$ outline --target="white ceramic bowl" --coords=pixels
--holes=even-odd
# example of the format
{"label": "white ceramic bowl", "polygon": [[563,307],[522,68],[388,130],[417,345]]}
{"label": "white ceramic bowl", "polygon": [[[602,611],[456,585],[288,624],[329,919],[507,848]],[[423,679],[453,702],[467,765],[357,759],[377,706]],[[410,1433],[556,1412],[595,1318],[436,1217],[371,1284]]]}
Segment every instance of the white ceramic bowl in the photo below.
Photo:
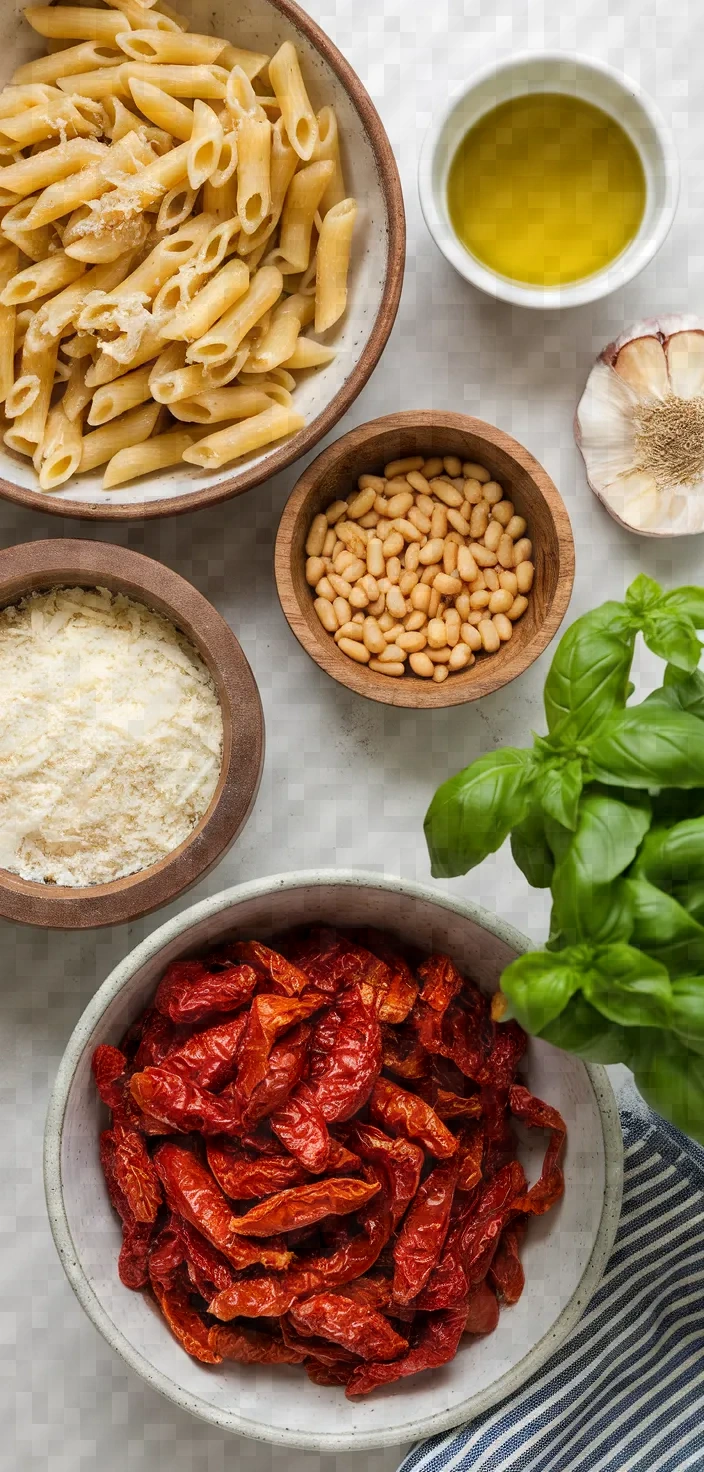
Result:
{"label": "white ceramic bowl", "polygon": [[[447,103],[434,120],[424,140],[419,167],[419,193],[426,224],[438,247],[459,273],[488,294],[522,307],[563,308],[589,303],[625,285],[647,265],[665,240],[675,215],[679,187],[679,166],[672,134],[657,107],[637,84],[600,61],[567,53],[538,53],[518,56],[482,71]],[[447,202],[448,173],[456,150],[469,129],[486,113],[507,100],[533,92],[550,92],[574,95],[599,107],[619,122],[637,148],[645,171],[647,194],[643,220],[634,240],[608,267],[582,280],[557,287],[543,288],[518,283],[487,268],[459,241],[450,220]]]}
{"label": "white ceramic bowl", "polygon": [[[146,1381],[179,1405],[218,1427],[269,1442],[331,1452],[393,1444],[447,1429],[477,1414],[519,1387],[553,1352],[576,1323],[597,1286],[614,1239],[620,1207],[623,1144],[615,1102],[604,1071],[539,1042],[530,1044],[525,1069],[531,1088],[562,1111],[568,1126],[565,1197],[553,1210],[530,1225],[523,1251],[527,1286],[518,1305],[502,1312],[497,1330],[487,1338],[464,1342],[455,1360],[444,1369],[400,1382],[358,1403],[347,1401],[342,1390],[314,1387],[297,1367],[205,1367],[185,1355],[146,1296],[124,1289],[117,1276],[120,1229],[108,1201],[98,1159],[98,1135],[104,1111],[97,1098],[90,1071],[91,1054],[99,1042],[115,1042],[150,999],[166,964],[233,935],[265,937],[288,925],[320,921],[345,925],[371,924],[408,937],[425,950],[445,949],[488,990],[494,989],[503,966],[528,945],[518,933],[492,915],[421,886],[359,872],[317,871],[256,880],[205,900],[168,922],[128,955],[97,992],[76,1027],[63,1057],[49,1108],[45,1141],[45,1180],[51,1227],[64,1268],[82,1305],[103,1336]],[[546,1140],[541,1134],[526,1132],[522,1156],[531,1180],[538,1175]]]}
{"label": "white ceramic bowl", "polygon": [[[243,0],[234,7],[224,0],[190,0],[187,9],[191,31],[222,36],[236,44],[271,54],[287,39],[295,43],[314,107],[332,103],[338,116],[347,189],[360,201],[351,263],[348,305],[344,319],[322,339],[337,349],[337,357],[327,366],[300,376],[294,395],[295,407],[305,416],[306,425],[297,435],[219,471],[209,472],[184,464],[107,492],[102,489],[102,470],[76,477],[52,494],[41,493],[32,464],[0,443],[0,495],[50,514],[114,520],[144,518],[191,511],[255,487],[311,449],[334,426],[359,393],[379,360],[394,322],[402,285],[405,255],[405,227],[403,198],[394,155],[380,119],[360,79],[326,35],[293,0]],[[13,0],[0,14],[0,85],[4,84],[18,66],[45,52],[45,44],[22,18],[22,0]]]}

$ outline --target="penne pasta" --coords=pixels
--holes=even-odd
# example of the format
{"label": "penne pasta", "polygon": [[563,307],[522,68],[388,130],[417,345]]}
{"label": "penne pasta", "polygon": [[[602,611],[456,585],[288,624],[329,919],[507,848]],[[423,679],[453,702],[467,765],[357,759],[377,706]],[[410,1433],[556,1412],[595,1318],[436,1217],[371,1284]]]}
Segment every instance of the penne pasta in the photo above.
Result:
{"label": "penne pasta", "polygon": [[293,353],[281,366],[290,371],[302,371],[324,365],[333,360],[336,356],[335,350],[304,336],[299,336]]}
{"label": "penne pasta", "polygon": [[[43,438],[53,388],[58,349],[58,343],[42,345],[36,349],[26,338],[22,353],[20,378],[38,379],[38,387],[36,393],[32,384],[30,399],[14,418],[14,422],[5,433],[4,442],[12,449],[33,457]],[[10,402],[12,395],[8,394],[6,401],[6,414],[10,415]]]}
{"label": "penne pasta", "polygon": [[303,161],[310,161],[318,139],[318,123],[310,103],[302,76],[296,51],[292,43],[286,41],[269,63],[269,77],[279,106],[289,142]]}
{"label": "penne pasta", "polygon": [[86,361],[75,360],[70,363],[70,367],[66,390],[61,402],[64,411],[70,421],[79,421],[85,409],[91,401],[92,391],[85,383]]}
{"label": "penne pasta", "polygon": [[217,469],[233,460],[261,449],[277,440],[295,433],[304,427],[305,421],[301,415],[279,404],[272,404],[270,408],[261,413],[200,440],[184,452],[183,460],[207,469]]}
{"label": "penne pasta", "polygon": [[61,250],[54,254],[17,273],[0,294],[0,304],[7,306],[21,305],[59,291],[82,275],[85,269],[82,263],[72,260]]}
{"label": "penne pasta", "polygon": [[95,162],[106,158],[108,150],[100,143],[90,139],[77,138],[59,144],[2,170],[1,181],[3,189],[20,197],[42,190]]}
{"label": "penne pasta", "polygon": [[285,298],[274,311],[269,328],[248,359],[245,366],[248,373],[267,373],[291,357],[302,328],[312,322],[315,312],[313,300],[300,294],[294,294]]}
{"label": "penne pasta", "polygon": [[227,43],[219,58],[219,64],[229,70],[239,67],[251,81],[258,76],[268,63],[270,58],[266,55],[239,48]]}
{"label": "penne pasta", "polygon": [[8,210],[4,215],[0,229],[7,240],[14,244],[33,261],[40,262],[48,256],[51,237],[51,228],[47,225],[35,231],[26,227],[26,220],[38,196],[29,196]]}
{"label": "penne pasta", "polygon": [[[13,306],[0,306],[0,403],[4,403],[12,388],[14,377],[16,310]],[[4,289],[12,279],[17,268],[18,258],[18,248],[11,244],[2,249],[0,253],[0,291]]]}
{"label": "penne pasta", "polygon": [[163,64],[190,65],[210,64],[216,61],[227,44],[223,40],[206,35],[145,29],[141,30],[128,30],[118,36],[117,43],[122,52],[133,60]]}
{"label": "penne pasta", "polygon": [[315,215],[323,195],[334,173],[334,164],[327,160],[309,165],[295,174],[287,193],[282,215],[278,255],[292,272],[304,271],[310,262],[312,233]]}
{"label": "penne pasta", "polygon": [[223,185],[215,186],[212,179],[205,182],[202,192],[203,208],[216,217],[219,221],[226,221],[236,214],[237,198],[237,187],[236,178],[234,172]]}
{"label": "penne pasta", "polygon": [[[168,378],[185,366],[185,346],[181,343],[168,342],[164,347],[150,369],[149,381],[152,389],[160,384],[162,377]],[[154,395],[158,400],[158,395]]]}
{"label": "penne pasta", "polygon": [[222,124],[210,105],[196,97],[193,110],[194,122],[188,147],[187,162],[187,171],[189,183],[193,190],[198,190],[205,181],[214,173],[218,166],[224,137]]}
{"label": "penne pasta", "polygon": [[[123,54],[112,42],[89,40],[34,60],[18,68],[13,77],[14,83],[55,84],[60,77],[75,76],[107,66],[115,66],[121,63]],[[80,85],[75,90],[80,93]]]}
{"label": "penne pasta", "polygon": [[225,69],[216,64],[200,65],[163,65],[130,61],[123,64],[117,69],[120,82],[128,91],[131,80],[135,79],[150,82],[171,96],[197,98],[206,100],[224,98],[228,74]]}
{"label": "penne pasta", "polygon": [[333,206],[323,219],[318,243],[315,302],[315,332],[320,333],[329,329],[344,313],[347,300],[347,285],[352,238],[357,211],[356,200],[348,199]]}
{"label": "penne pasta", "polygon": [[91,40],[114,46],[118,34],[125,29],[124,18],[110,11],[79,6],[30,6],[24,10],[24,16],[32,28],[44,37],[62,40]]}
{"label": "penne pasta", "polygon": [[0,94],[0,119],[11,118],[21,112],[40,105],[49,100],[52,95],[51,87],[39,84],[16,85],[12,83],[4,88]]}
{"label": "penne pasta", "polygon": [[109,461],[120,448],[138,444],[150,437],[161,411],[161,406],[155,403],[147,403],[136,408],[83,437],[80,471],[92,470]]}
{"label": "penne pasta", "polygon": [[130,77],[129,82],[130,92],[135,103],[150,121],[182,141],[189,141],[193,127],[194,115],[191,109],[152,83],[139,77]]}
{"label": "penne pasta", "polygon": [[200,362],[208,365],[220,363],[233,356],[243,339],[278,299],[283,287],[283,279],[276,267],[267,267],[258,272],[251,282],[245,295],[237,302],[217,321],[213,327],[190,347],[187,354],[188,362]]}
{"label": "penne pasta", "polygon": [[328,160],[333,161],[334,173],[320,201],[320,212],[323,217],[335,205],[341,202],[346,196],[343,173],[341,164],[339,131],[336,113],[332,106],[326,106],[317,114],[318,132],[318,139],[311,157],[312,163]]}
{"label": "penne pasta", "polygon": [[40,488],[46,491],[53,491],[68,480],[80,467],[82,452],[82,432],[79,418],[70,419],[65,411],[64,402],[60,401],[49,413],[42,441],[38,452]]}
{"label": "penne pasta", "polygon": [[241,119],[236,133],[238,162],[237,171],[237,212],[243,232],[251,236],[261,225],[269,212],[271,203],[271,148],[272,126],[267,119],[246,116]]}
{"label": "penne pasta", "polygon": [[126,339],[117,340],[119,359],[115,354],[116,342],[104,342],[98,357],[86,373],[86,383],[92,388],[110,383],[132,369],[139,367],[155,358],[166,344],[158,324],[152,321],[147,321],[139,346],[130,357],[126,352],[127,344]]}
{"label": "penne pasta", "polygon": [[38,228],[97,198],[114,187],[111,176],[116,172],[128,174],[134,173],[151,158],[150,149],[134,131],[128,134],[108,150],[97,160],[68,179],[62,179],[44,189],[27,220],[28,228]]}
{"label": "penne pasta", "polygon": [[238,157],[236,137],[234,132],[224,133],[217,170],[216,168],[208,178],[216,189],[222,188],[234,176],[238,163]]}
{"label": "penne pasta", "polygon": [[249,285],[249,272],[247,266],[239,259],[224,265],[200,290],[189,304],[176,311],[163,328],[164,335],[169,339],[192,342],[201,337],[246,293]]}
{"label": "penne pasta", "polygon": [[166,193],[161,201],[156,222],[156,229],[159,234],[164,234],[184,223],[192,214],[196,202],[198,191],[185,183],[177,186]]}
{"label": "penne pasta", "polygon": [[271,400],[259,389],[243,386],[236,386],[202,391],[190,399],[173,402],[171,412],[176,418],[185,422],[208,424],[231,420],[245,419],[264,412],[270,407]]}
{"label": "penne pasta", "polygon": [[197,432],[193,430],[178,429],[169,431],[132,447],[121,449],[112,457],[103,477],[103,488],[108,489],[147,474],[152,474],[169,466],[181,463],[185,456],[185,452],[193,446],[197,439]]}
{"label": "penne pasta", "polygon": [[[87,422],[91,426],[100,426],[147,401],[153,396],[150,384],[151,365],[147,364],[118,379],[112,384],[101,386],[94,391],[88,390],[89,400],[92,392],[92,398]],[[70,386],[65,395],[68,399]]]}
{"label": "penne pasta", "polygon": [[21,150],[51,137],[74,138],[80,136],[96,138],[102,132],[103,116],[100,106],[89,99],[68,97],[60,93],[56,98],[52,98],[35,108],[23,111],[12,118],[3,119],[2,130]]}

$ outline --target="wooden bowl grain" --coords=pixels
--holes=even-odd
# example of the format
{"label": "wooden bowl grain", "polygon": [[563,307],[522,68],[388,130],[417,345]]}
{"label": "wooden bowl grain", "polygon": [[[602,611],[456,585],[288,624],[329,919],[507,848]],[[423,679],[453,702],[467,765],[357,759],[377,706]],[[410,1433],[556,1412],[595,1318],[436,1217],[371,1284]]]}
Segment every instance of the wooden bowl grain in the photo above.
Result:
{"label": "wooden bowl grain", "polygon": [[218,785],[206,813],[185,841],[155,865],[110,883],[77,888],[27,881],[5,869],[0,869],[0,915],[12,921],[48,928],[81,929],[125,923],[169,903],[200,880],[221,859],[237,837],[252,810],[260,782],[264,753],[264,722],[258,690],[251,670],[235,635],[210,603],[188,582],[156,560],[119,547],[92,541],[57,539],[20,545],[0,551],[0,607],[11,605],[30,593],[59,586],[106,587],[113,593],[122,592],[168,618],[192,641],[209,669],[215,684],[223,716],[223,761]]}
{"label": "wooden bowl grain", "polygon": [[[318,456],[299,479],[284,509],[278,531],[275,556],[276,583],[282,608],[293,633],[313,660],[334,679],[359,694],[382,703],[418,709],[434,709],[472,702],[500,689],[524,672],[550,643],[560,625],[570,601],[574,577],[574,544],[567,510],[549,475],[526,449],[503,431],[480,420],[452,412],[410,411],[383,417],[353,429]],[[346,498],[355,488],[359,474],[380,473],[389,461],[418,453],[427,457],[455,453],[463,460],[484,464],[525,518],[534,548],[535,578],[526,613],[516,625],[513,637],[494,655],[480,654],[472,667],[437,684],[407,673],[398,678],[383,676],[357,664],[341,652],[319,622],[313,606],[313,595],[305,580],[305,543],[312,518],[339,497]]]}
{"label": "wooden bowl grain", "polygon": [[[191,31],[222,36],[238,45],[272,55],[286,39],[295,43],[314,108],[332,103],[338,116],[347,189],[361,201],[350,271],[348,305],[344,318],[324,340],[337,350],[337,357],[323,368],[301,375],[294,394],[295,406],[307,419],[302,431],[218,471],[206,471],[185,463],[109,491],[102,490],[102,470],[73,478],[50,495],[41,491],[31,464],[0,443],[0,497],[50,515],[102,521],[129,521],[188,513],[244,493],[276,474],[314,447],[333,428],[363,388],[384,350],[398,310],[405,264],[405,211],[398,169],[384,126],[361,80],[335,45],[295,0],[244,0],[235,8],[226,0],[190,0],[188,11]],[[16,0],[0,12],[0,86],[6,83],[16,68],[46,51],[44,41],[29,29]]]}

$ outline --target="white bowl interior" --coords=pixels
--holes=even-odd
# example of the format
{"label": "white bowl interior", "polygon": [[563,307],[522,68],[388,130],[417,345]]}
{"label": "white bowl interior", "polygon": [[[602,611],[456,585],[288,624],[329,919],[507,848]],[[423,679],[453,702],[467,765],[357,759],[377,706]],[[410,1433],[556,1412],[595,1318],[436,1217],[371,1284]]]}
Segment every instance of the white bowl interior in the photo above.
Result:
{"label": "white bowl interior", "polygon": [[[440,248],[456,269],[484,290],[521,305],[548,307],[577,305],[604,295],[633,277],[645,265],[664,238],[672,218],[677,194],[678,165],[669,134],[651,102],[629,80],[608,68],[577,57],[546,54],[517,58],[483,75],[453,101],[428,137],[421,163],[421,197],[428,224]],[[459,242],[450,219],[447,198],[448,175],[456,150],[471,127],[490,110],[515,97],[537,92],[552,92],[576,96],[595,105],[619,122],[638,150],[644,168],[646,183],[646,207],[637,236],[611,265],[583,280],[552,288],[538,288],[510,280],[487,268]]]}
{"label": "white bowl interior", "polygon": [[[92,1024],[79,1024],[62,1069],[79,1057],[67,1094],[60,1147],[60,1186],[70,1239],[60,1229],[57,1239],[67,1272],[86,1310],[111,1342],[139,1372],[175,1401],[212,1422],[257,1438],[288,1444],[336,1449],[393,1443],[455,1424],[510,1391],[541,1363],[566,1331],[565,1316],[576,1317],[584,1273],[595,1275],[593,1256],[608,1252],[603,1219],[607,1178],[613,1180],[597,1093],[610,1088],[576,1059],[538,1041],[530,1044],[525,1070],[531,1089],[560,1109],[568,1125],[565,1198],[547,1215],[531,1222],[523,1251],[527,1286],[518,1305],[502,1311],[497,1331],[487,1338],[464,1341],[455,1360],[444,1369],[400,1382],[359,1403],[347,1401],[342,1390],[315,1387],[300,1370],[287,1367],[204,1367],[184,1354],[147,1298],[122,1287],[116,1271],[121,1232],[108,1202],[98,1159],[98,1132],[105,1123],[90,1072],[90,1058],[98,1042],[117,1043],[126,1026],[145,1007],[166,964],[183,955],[196,953],[229,935],[266,937],[290,925],[320,921],[345,925],[372,924],[413,940],[426,951],[445,950],[489,991],[495,989],[500,971],[516,949],[426,891],[404,893],[369,877],[369,887],[331,883],[286,885],[213,910],[211,901],[194,908],[201,917],[132,969],[129,957],[115,975],[129,978]],[[523,1132],[521,1155],[531,1181],[538,1175],[546,1140],[541,1132]],[[52,1199],[51,1143],[48,1139],[48,1193],[55,1231],[60,1210]],[[596,1284],[593,1280],[581,1293],[581,1306]]]}
{"label": "white bowl interior", "polygon": [[[271,54],[288,38],[296,45],[313,106],[333,105],[336,109],[342,142],[342,158],[347,190],[358,199],[359,205],[351,263],[347,312],[341,322],[319,339],[337,350],[337,357],[324,367],[298,375],[293,402],[308,424],[322,412],[342,388],[362,356],[382,302],[386,272],[389,231],[387,207],[372,145],[360,114],[335,72],[303,32],[284,19],[271,0],[244,0],[234,9],[224,0],[190,0],[187,8],[192,32],[222,36],[240,46]],[[52,503],[63,500],[104,505],[128,505],[167,499],[221,484],[243,469],[265,463],[283,442],[213,473],[184,464],[109,491],[102,490],[102,467],[94,473],[74,477],[51,496]],[[24,20],[21,7],[9,6],[0,15],[0,85],[4,85],[18,66],[44,53],[45,45]],[[0,476],[27,490],[39,491],[38,479],[30,462],[0,443]]]}

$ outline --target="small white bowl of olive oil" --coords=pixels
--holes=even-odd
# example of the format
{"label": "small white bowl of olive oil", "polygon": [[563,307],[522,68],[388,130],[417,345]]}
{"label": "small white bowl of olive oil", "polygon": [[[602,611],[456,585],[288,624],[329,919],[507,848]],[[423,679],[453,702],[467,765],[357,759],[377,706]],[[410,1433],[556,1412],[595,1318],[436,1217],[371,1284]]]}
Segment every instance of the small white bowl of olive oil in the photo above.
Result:
{"label": "small white bowl of olive oil", "polygon": [[582,305],[613,292],[639,274],[664,242],[674,217],[679,189],[679,165],[672,135],[657,108],[638,85],[599,61],[563,53],[521,55],[484,71],[449,102],[431,126],[423,146],[419,169],[420,200],[426,223],[439,248],[460,274],[490,295],[524,307],[561,308]]}

